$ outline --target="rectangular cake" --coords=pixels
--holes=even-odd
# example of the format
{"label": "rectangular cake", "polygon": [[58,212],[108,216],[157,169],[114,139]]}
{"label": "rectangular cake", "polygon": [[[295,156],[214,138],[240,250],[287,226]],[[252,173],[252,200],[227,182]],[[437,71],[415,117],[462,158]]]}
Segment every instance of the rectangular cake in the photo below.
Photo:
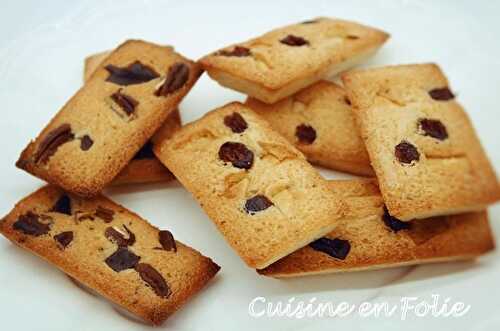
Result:
{"label": "rectangular cake", "polygon": [[250,267],[260,269],[300,248],[329,232],[336,226],[335,219],[342,216],[343,205],[328,188],[327,183],[296,148],[271,128],[269,124],[244,105],[234,102],[210,112],[200,119],[185,126],[172,137],[154,145],[154,151],[157,156],[196,199],[230,244]]}
{"label": "rectangular cake", "polygon": [[356,65],[372,55],[385,43],[389,35],[383,31],[356,23],[343,20],[324,17],[287,26],[273,30],[259,37],[226,47],[202,58],[200,62],[209,75],[220,84],[248,95],[267,103],[274,103],[322,79],[329,78]]}
{"label": "rectangular cake", "polygon": [[353,70],[341,76],[353,106],[354,114],[376,175],[384,201],[391,215],[403,221],[408,221],[413,219],[483,210],[487,206],[500,198],[500,189],[495,172],[487,157],[469,118],[464,110],[456,100],[447,80],[438,66],[434,64],[418,64],[383,67],[363,70]]}
{"label": "rectangular cake", "polygon": [[329,182],[331,190],[347,203],[349,211],[333,232],[267,267],[257,272],[263,275],[279,278],[305,276],[309,275],[379,269],[393,267],[460,260],[472,259],[495,248],[494,238],[488,220],[487,211],[481,211],[449,216],[442,216],[428,219],[403,222],[390,215],[385,208],[375,180],[333,180]]}
{"label": "rectangular cake", "polygon": [[129,40],[120,46],[105,58],[104,62],[77,93],[73,96],[42,131],[38,137],[28,145],[15,165],[49,182],[81,196],[92,196],[100,192],[105,185],[111,182],[177,107],[179,103],[196,81],[202,72],[198,65],[174,52],[173,48],[136,40]]}
{"label": "rectangular cake", "polygon": [[54,186],[45,186],[19,202],[11,212],[0,221],[0,232],[15,244],[32,252],[55,266],[76,280],[146,321],[156,325],[160,324],[202,288],[220,270],[219,266],[195,250],[175,240],[171,232],[167,230],[159,230],[134,213],[100,195],[90,199],[83,199],[65,192]]}

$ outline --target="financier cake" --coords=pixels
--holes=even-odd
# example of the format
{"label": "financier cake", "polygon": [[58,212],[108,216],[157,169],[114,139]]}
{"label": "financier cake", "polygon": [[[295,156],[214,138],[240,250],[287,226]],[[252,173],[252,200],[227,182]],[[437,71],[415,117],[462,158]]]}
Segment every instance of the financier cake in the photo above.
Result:
{"label": "financier cake", "polygon": [[129,40],[114,50],[78,92],[65,105],[42,131],[38,137],[28,145],[15,165],[49,182],[81,196],[88,197],[98,194],[129,162],[133,157],[163,123],[171,112],[175,111],[179,103],[196,81],[202,72],[197,64],[174,52],[173,47],[161,46],[138,40]]}
{"label": "financier cake", "polygon": [[391,215],[403,221],[408,221],[413,219],[483,210],[488,205],[497,201],[500,197],[500,190],[495,172],[489,161],[467,114],[457,101],[446,78],[438,66],[434,64],[417,64],[384,67],[380,68],[351,71],[342,75],[342,79],[353,106],[354,114],[376,175],[384,201]]}
{"label": "financier cake", "polygon": [[390,215],[385,207],[375,179],[363,180],[329,180],[330,189],[347,203],[349,210],[334,231],[258,272],[263,275],[279,278],[331,273],[370,270],[419,264],[471,259],[494,249],[495,245],[492,232],[489,225],[487,212],[483,211],[447,216],[441,216],[428,219],[403,222]]}
{"label": "financier cake", "polygon": [[159,230],[134,213],[100,195],[90,199],[83,199],[65,192],[54,186],[45,186],[20,201],[10,213],[0,221],[0,232],[15,244],[32,252],[52,264],[78,281],[148,322],[157,325],[185,304],[187,300],[202,289],[206,284],[219,270],[219,266],[195,250],[175,240],[171,232],[167,230]]}
{"label": "financier cake", "polygon": [[349,21],[324,17],[287,26],[273,30],[257,38],[226,47],[202,58],[200,62],[209,75],[220,84],[248,95],[267,103],[274,103],[322,79],[333,77],[336,74],[352,67],[374,54],[385,42],[389,38],[388,34],[380,30]]}
{"label": "financier cake", "polygon": [[155,144],[154,151],[157,156],[196,199],[230,244],[251,268],[263,268],[334,229],[336,225],[335,219],[343,215],[343,205],[329,189],[326,182],[297,149],[272,129],[267,122],[241,103],[234,102],[210,112],[200,119],[185,126],[171,138]]}
{"label": "financier cake", "polygon": [[[173,180],[175,178],[171,172],[155,157],[152,148],[153,142],[150,140],[137,152],[129,163],[120,172],[113,180],[111,184],[115,185],[141,183],[148,183]],[[104,61],[111,51],[106,51],[89,56],[85,59],[84,72],[84,81],[88,80],[90,77]],[[178,108],[170,113],[160,129],[163,133],[172,134],[181,127],[181,118]]]}

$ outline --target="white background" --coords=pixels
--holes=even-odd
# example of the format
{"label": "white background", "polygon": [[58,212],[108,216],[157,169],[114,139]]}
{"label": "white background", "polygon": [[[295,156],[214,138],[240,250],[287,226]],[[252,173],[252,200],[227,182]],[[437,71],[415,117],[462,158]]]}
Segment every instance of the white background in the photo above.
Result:
{"label": "white background", "polygon": [[[381,28],[391,33],[392,37],[383,49],[368,65],[391,64],[434,61],[440,64],[448,76],[454,91],[471,116],[480,137],[497,171],[500,167],[498,100],[500,81],[500,45],[498,41],[500,2],[490,1],[290,1],[134,1],[0,1],[0,139],[2,150],[0,166],[1,185],[0,213],[6,214],[17,201],[41,185],[40,181],[13,167],[20,152],[82,83],[83,58],[92,53],[112,48],[127,38],[140,38],[159,43],[173,44],[183,55],[196,59],[220,47],[258,35],[274,27],[319,16],[329,16],[355,20]],[[500,329],[499,298],[500,263],[497,251],[475,262],[446,264],[341,275],[330,275],[283,281],[264,278],[245,266],[223,239],[189,194],[177,182],[107,190],[109,196],[161,227],[171,229],[176,238],[200,250],[222,266],[219,276],[199,295],[164,324],[162,328],[174,330],[330,330],[340,328],[398,330],[402,327],[408,330],[496,330]],[[0,238],[0,330],[140,330],[148,327],[119,316],[108,303],[77,288],[58,270]],[[314,297],[324,301],[358,303],[364,300],[398,302],[402,296],[417,296],[430,302],[432,292],[472,305],[470,312],[463,318],[412,318],[402,323],[398,317],[363,319],[359,317],[302,319],[252,318],[247,313],[248,304],[255,296],[264,296],[273,301],[295,297],[306,301]],[[184,122],[197,118],[210,109],[236,99],[243,100],[243,95],[220,87],[204,75],[181,105]],[[498,222],[500,211],[498,206],[489,210],[497,239],[500,233]],[[330,178],[335,173],[323,171]]]}

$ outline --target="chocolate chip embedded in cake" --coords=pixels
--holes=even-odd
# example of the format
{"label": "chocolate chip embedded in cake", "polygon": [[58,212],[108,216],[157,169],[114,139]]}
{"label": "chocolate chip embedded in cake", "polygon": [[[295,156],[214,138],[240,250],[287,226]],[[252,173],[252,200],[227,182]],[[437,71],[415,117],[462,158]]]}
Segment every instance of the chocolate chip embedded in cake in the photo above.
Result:
{"label": "chocolate chip embedded in cake", "polygon": [[21,232],[27,235],[34,236],[36,237],[48,234],[50,230],[50,223],[42,222],[40,219],[40,215],[34,213],[29,210],[26,214],[20,215],[18,219],[13,224],[13,229],[17,231]]}
{"label": "chocolate chip embedded in cake", "polygon": [[406,164],[410,164],[415,161],[419,161],[420,157],[420,154],[417,149],[414,145],[406,141],[401,142],[395,146],[394,152],[395,156],[399,162]]}
{"label": "chocolate chip embedded in cake", "polygon": [[309,45],[309,42],[305,39],[302,37],[289,34],[291,35],[288,35],[284,38],[280,40],[281,43],[289,46],[300,47],[300,46]]}
{"label": "chocolate chip embedded in cake", "polygon": [[225,117],[224,118],[224,124],[232,130],[232,132],[237,133],[241,133],[245,131],[248,127],[248,125],[241,115],[236,112],[232,114]]}
{"label": "chocolate chip embedded in cake", "polygon": [[440,120],[423,118],[418,121],[418,128],[422,133],[423,135],[431,137],[440,140],[444,140],[448,138],[447,130],[444,124]]}
{"label": "chocolate chip embedded in cake", "polygon": [[60,245],[62,249],[64,249],[72,242],[74,238],[74,234],[73,231],[64,231],[54,236],[54,240],[56,240]]}
{"label": "chocolate chip embedded in cake", "polygon": [[135,110],[135,107],[140,103],[132,97],[127,95],[122,92],[122,89],[120,89],[111,95],[111,99],[129,116],[133,114]]}
{"label": "chocolate chip embedded in cake", "polygon": [[337,238],[332,239],[324,237],[309,244],[309,246],[315,250],[320,251],[329,255],[334,258],[344,260],[347,256],[351,248],[350,244],[348,240],[344,240]]}
{"label": "chocolate chip embedded in cake", "polygon": [[164,83],[160,87],[155,93],[156,96],[166,96],[170,94],[175,92],[184,86],[188,81],[190,74],[190,70],[189,66],[184,63],[179,62],[172,65],[169,69],[166,77]]}
{"label": "chocolate chip embedded in cake", "polygon": [[222,50],[215,53],[215,55],[224,56],[244,57],[252,55],[251,54],[251,52],[249,48],[240,46],[236,46],[231,50]]}
{"label": "chocolate chip embedded in cake", "polygon": [[174,238],[171,232],[167,230],[160,230],[159,233],[159,241],[161,245],[163,250],[176,252],[177,250],[176,243]]}
{"label": "chocolate chip embedded in cake", "polygon": [[257,195],[245,201],[245,211],[250,214],[254,214],[261,211],[265,210],[273,205],[272,201],[269,200],[266,196],[262,195]]}
{"label": "chocolate chip embedded in cake", "polygon": [[84,135],[80,140],[80,148],[82,151],[86,151],[90,149],[93,145],[94,143],[92,139],[89,135]]}
{"label": "chocolate chip embedded in cake", "polygon": [[73,140],[74,138],[70,124],[64,123],[58,127],[48,133],[39,144],[38,148],[33,157],[34,162],[37,163],[46,164],[49,160],[49,158],[55,154],[60,146],[64,144]]}
{"label": "chocolate chip embedded in cake", "polygon": [[316,133],[315,129],[311,126],[306,124],[300,124],[300,125],[296,127],[296,132],[295,134],[299,142],[299,143],[306,144],[312,144],[316,139]]}
{"label": "chocolate chip embedded in cake", "polygon": [[430,90],[429,93],[432,99],[439,101],[446,101],[454,99],[455,97],[448,87],[443,87],[445,88],[438,88]]}
{"label": "chocolate chip embedded in cake", "polygon": [[230,163],[236,168],[247,169],[251,169],[254,159],[254,155],[252,151],[247,148],[244,144],[236,142],[225,142],[220,148],[218,153],[220,160]]}
{"label": "chocolate chip embedded in cake", "polygon": [[386,206],[383,207],[384,212],[383,217],[382,216],[384,222],[392,231],[397,232],[402,230],[406,230],[410,228],[411,223],[407,222],[403,222],[400,220],[390,215],[388,211]]}
{"label": "chocolate chip embedded in cake", "polygon": [[121,67],[110,64],[106,65],[105,68],[109,73],[109,75],[106,79],[106,81],[119,85],[124,86],[139,84],[145,83],[149,81],[159,77],[159,74],[155,72],[155,70],[148,66],[144,65],[139,61],[136,61],[131,64],[125,67]]}

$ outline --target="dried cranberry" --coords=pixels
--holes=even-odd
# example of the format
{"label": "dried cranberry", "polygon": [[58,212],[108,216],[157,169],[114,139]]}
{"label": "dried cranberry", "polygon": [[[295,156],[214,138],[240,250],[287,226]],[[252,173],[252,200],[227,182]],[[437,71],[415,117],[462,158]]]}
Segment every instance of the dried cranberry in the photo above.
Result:
{"label": "dried cranberry", "polygon": [[351,246],[348,240],[343,240],[338,238],[332,239],[327,238],[323,237],[309,244],[313,249],[327,254],[335,258],[343,260],[346,258],[350,251]]}
{"label": "dried cranberry", "polygon": [[244,132],[247,128],[248,126],[245,120],[239,113],[235,112],[231,115],[228,115],[224,117],[224,124],[232,130],[232,132],[236,133],[240,133]]}
{"label": "dried cranberry", "polygon": [[402,141],[402,142],[395,146],[395,155],[399,162],[407,164],[413,163],[411,162],[415,161],[419,161],[420,155],[416,147],[410,143],[405,141]]}
{"label": "dried cranberry", "polygon": [[314,128],[312,126],[304,124],[300,124],[300,125],[296,127],[296,131],[295,134],[298,139],[299,142],[305,144],[311,144],[315,141],[316,137],[316,132]]}
{"label": "dried cranberry", "polygon": [[220,147],[219,152],[219,157],[222,161],[226,162],[230,162],[236,168],[248,169],[252,168],[254,156],[253,152],[248,149],[244,144],[236,142],[226,142]]}
{"label": "dried cranberry", "polygon": [[424,136],[429,136],[435,138],[439,140],[444,140],[448,138],[448,135],[446,127],[444,126],[440,120],[428,119],[421,119],[417,122],[419,127],[423,132]]}

